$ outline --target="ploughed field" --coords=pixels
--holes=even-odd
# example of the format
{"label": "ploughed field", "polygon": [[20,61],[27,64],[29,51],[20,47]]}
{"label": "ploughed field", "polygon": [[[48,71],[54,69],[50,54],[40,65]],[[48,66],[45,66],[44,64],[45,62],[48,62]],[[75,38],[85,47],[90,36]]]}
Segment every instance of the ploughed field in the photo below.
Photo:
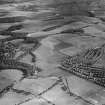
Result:
{"label": "ploughed field", "polygon": [[105,15],[104,0],[97,1],[91,0],[43,0],[0,0],[0,105],[63,105],[105,105],[105,70],[105,22]]}

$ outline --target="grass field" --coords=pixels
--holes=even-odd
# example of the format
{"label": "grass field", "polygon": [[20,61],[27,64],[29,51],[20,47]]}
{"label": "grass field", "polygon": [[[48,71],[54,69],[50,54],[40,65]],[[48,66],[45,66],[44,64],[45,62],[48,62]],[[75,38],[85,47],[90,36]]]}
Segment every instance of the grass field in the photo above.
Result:
{"label": "grass field", "polygon": [[[104,0],[97,1],[87,0],[56,0],[0,0],[0,39],[4,39],[9,37],[9,32],[13,32],[20,36],[25,34],[29,37],[38,39],[40,46],[32,53],[36,55],[36,62],[34,63],[31,62],[32,57],[28,54],[19,60],[29,64],[36,65],[43,70],[37,74],[35,78],[25,78],[21,81],[19,81],[23,75],[21,71],[12,69],[2,70],[0,73],[0,105],[105,105],[105,89],[102,87],[85,80],[65,71],[58,68],[60,61],[64,55],[74,55],[84,50],[84,49],[100,47],[101,45],[105,43],[105,15]],[[31,44],[21,44],[22,39],[11,41],[14,43],[20,43],[20,47],[25,46],[29,48],[33,45]],[[105,67],[105,55],[104,57],[96,63],[95,66],[100,66]],[[55,86],[53,86],[59,79],[60,76],[63,82],[61,83],[58,82]],[[22,54],[24,52],[20,51],[16,53],[16,57]],[[7,89],[8,86],[12,87],[12,89]],[[67,84],[70,90],[66,89]],[[42,93],[46,90],[49,90],[44,93]],[[67,83],[68,80],[68,85]]]}

